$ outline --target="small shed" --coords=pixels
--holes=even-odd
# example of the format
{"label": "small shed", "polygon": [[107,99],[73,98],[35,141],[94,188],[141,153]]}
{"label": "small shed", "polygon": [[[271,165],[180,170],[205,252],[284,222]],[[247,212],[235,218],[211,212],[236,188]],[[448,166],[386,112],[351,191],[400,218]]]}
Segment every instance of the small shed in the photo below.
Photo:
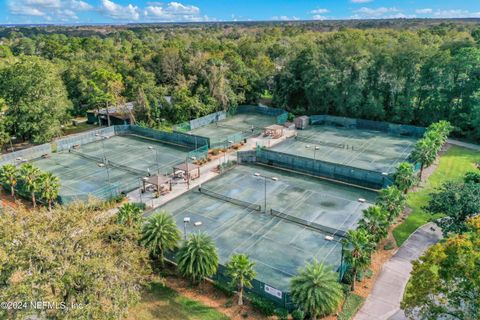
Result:
{"label": "small shed", "polygon": [[264,128],[264,136],[269,136],[275,139],[282,137],[283,135],[284,126],[279,125],[275,124],[276,125],[271,125]]}
{"label": "small shed", "polygon": [[300,116],[294,119],[295,127],[298,129],[306,129],[309,123],[309,117],[307,116]]}
{"label": "small shed", "polygon": [[111,106],[107,109],[108,108],[103,108],[96,110],[91,110],[87,111],[87,123],[92,124],[100,122],[101,125],[108,125],[108,118],[110,118],[110,125],[116,125],[131,124],[133,116],[134,102],[128,102],[117,106]]}
{"label": "small shed", "polygon": [[143,180],[143,187],[142,191],[145,192],[148,185],[153,185],[158,193],[163,194],[168,192],[172,190],[172,187],[171,178],[167,176],[152,175],[154,176],[145,177]]}

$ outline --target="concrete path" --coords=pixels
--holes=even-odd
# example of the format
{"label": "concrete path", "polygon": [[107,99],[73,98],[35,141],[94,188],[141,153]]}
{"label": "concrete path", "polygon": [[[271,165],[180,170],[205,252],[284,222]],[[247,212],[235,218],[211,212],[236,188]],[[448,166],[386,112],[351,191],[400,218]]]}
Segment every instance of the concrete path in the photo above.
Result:
{"label": "concrete path", "polygon": [[440,229],[433,223],[428,223],[415,231],[398,250],[392,258],[383,266],[371,292],[366,301],[355,317],[354,320],[401,320],[406,319],[400,307],[400,302],[403,296],[405,287],[409,279],[412,268],[411,261],[418,259],[428,247],[438,242],[442,237]]}
{"label": "concrete path", "polygon": [[474,150],[480,151],[480,145],[464,142],[453,139],[448,139],[448,141],[447,142],[453,145],[455,145],[463,147]]}
{"label": "concrete path", "polygon": [[[236,151],[232,150],[225,156],[221,156],[204,165],[200,169],[201,174],[199,178],[191,181],[189,189],[185,183],[172,183],[172,191],[159,197],[155,197],[154,193],[150,191],[143,193],[140,192],[140,188],[134,190],[127,194],[127,197],[130,202],[143,203],[146,205],[147,210],[159,207],[171,200],[185,193],[214,178],[220,174],[217,170],[215,170],[218,165],[224,162],[237,159]],[[267,137],[260,136],[251,138],[247,142],[239,151],[253,150],[257,145],[270,147],[283,141],[294,134],[294,131],[286,129],[282,138],[276,139],[271,139]],[[113,209],[112,212],[115,213],[117,209]]]}

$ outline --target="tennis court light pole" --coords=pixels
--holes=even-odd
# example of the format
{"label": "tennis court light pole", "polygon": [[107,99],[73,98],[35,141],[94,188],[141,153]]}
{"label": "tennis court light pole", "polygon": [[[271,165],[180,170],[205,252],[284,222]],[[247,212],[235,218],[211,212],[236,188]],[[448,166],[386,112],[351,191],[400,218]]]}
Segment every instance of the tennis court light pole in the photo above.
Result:
{"label": "tennis court light pole", "polygon": [[106,165],[107,160],[106,157],[104,142],[104,139],[108,139],[108,137],[101,135],[97,133],[96,132],[95,136],[101,138],[102,144],[103,156],[104,160],[103,160]]}
{"label": "tennis court light pole", "polygon": [[186,227],[189,222],[190,224],[190,217],[184,217],[183,221],[184,223],[184,239],[186,242],[187,238],[187,232]]}
{"label": "tennis court light pole", "polygon": [[314,149],[314,160],[316,160],[316,151],[320,149],[318,146],[315,146]]}
{"label": "tennis court light pole", "polygon": [[273,176],[274,177],[268,177],[260,174],[260,173],[257,172],[253,174],[255,175],[253,176],[260,177],[264,178],[264,213],[266,213],[267,207],[267,179],[271,179],[273,181],[278,181],[278,178]]}
{"label": "tennis court light pole", "polygon": [[228,149],[229,145],[234,143],[232,142],[234,141],[229,140],[225,140],[225,145],[224,160],[224,165],[226,162],[226,156]]}
{"label": "tennis court light pole", "polygon": [[148,146],[149,151],[150,150],[154,150],[155,148],[155,159],[157,170],[157,174],[159,174],[159,166],[158,153],[158,149],[153,147],[154,146]]}
{"label": "tennis court light pole", "polygon": [[197,145],[197,136],[192,134],[191,132],[188,132],[188,135],[192,136],[193,135],[194,136],[195,146],[195,150],[199,149],[198,148]]}

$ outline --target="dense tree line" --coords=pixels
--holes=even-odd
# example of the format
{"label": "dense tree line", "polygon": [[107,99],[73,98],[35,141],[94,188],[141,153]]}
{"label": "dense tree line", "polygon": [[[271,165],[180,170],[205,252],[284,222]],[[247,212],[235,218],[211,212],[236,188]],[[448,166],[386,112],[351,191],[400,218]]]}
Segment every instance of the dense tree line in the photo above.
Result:
{"label": "dense tree line", "polygon": [[382,29],[347,29],[336,27],[330,32],[319,32],[305,24],[276,24],[189,26],[172,28],[144,27],[107,28],[101,32],[88,31],[88,36],[82,36],[81,31],[58,27],[48,32],[44,29],[18,28],[9,32],[3,31],[0,46],[0,104],[3,114],[0,123],[0,142],[6,143],[11,135],[33,142],[45,142],[60,134],[60,128],[72,115],[84,115],[87,109],[95,109],[128,101],[136,101],[135,120],[154,127],[162,121],[177,123],[243,103],[257,103],[263,97],[273,97],[273,104],[296,113],[318,114],[323,113],[422,125],[444,119],[451,122],[457,135],[480,139],[480,109],[478,101],[480,86],[480,31],[472,24],[459,23],[404,30]]}
{"label": "dense tree line", "polygon": [[478,94],[480,87],[480,50],[474,36],[467,32],[449,32],[444,34],[422,29],[416,32],[371,30],[367,31],[348,30],[324,35],[308,43],[295,55],[275,77],[274,102],[278,105],[300,113],[319,114],[329,113],[338,115],[428,126],[433,121],[448,120],[457,128],[456,133],[465,136],[472,134],[478,139],[480,135],[478,124],[480,120],[480,110],[478,106]]}

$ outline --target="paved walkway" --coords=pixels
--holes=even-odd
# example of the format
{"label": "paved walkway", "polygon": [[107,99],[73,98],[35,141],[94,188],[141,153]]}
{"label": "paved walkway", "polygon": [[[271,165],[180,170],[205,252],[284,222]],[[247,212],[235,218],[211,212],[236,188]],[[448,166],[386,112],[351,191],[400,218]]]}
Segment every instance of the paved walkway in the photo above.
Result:
{"label": "paved walkway", "polygon": [[453,139],[448,139],[448,143],[459,146],[474,150],[480,151],[480,145],[464,142]]}
{"label": "paved walkway", "polygon": [[399,249],[391,259],[383,266],[371,292],[363,306],[354,318],[356,320],[402,320],[406,319],[400,307],[400,302],[403,296],[405,287],[409,279],[412,268],[411,262],[419,258],[427,248],[436,243],[441,239],[441,230],[433,223],[428,223],[415,231]]}
{"label": "paved walkway", "polygon": [[[147,209],[151,209],[159,207],[171,200],[212,179],[219,175],[219,173],[216,169],[218,165],[225,162],[225,161],[236,160],[236,151],[230,151],[225,158],[223,155],[200,167],[200,178],[191,181],[188,189],[185,183],[172,184],[172,191],[160,197],[155,197],[153,192],[140,193],[140,188],[132,191],[126,195],[130,202],[145,203]],[[294,134],[294,131],[285,129],[285,137],[277,139],[271,139],[268,137],[263,137],[261,136],[248,139],[247,143],[238,151],[245,151],[254,149],[257,145],[270,147],[281,142],[290,136]],[[116,212],[116,208],[111,212]]]}

